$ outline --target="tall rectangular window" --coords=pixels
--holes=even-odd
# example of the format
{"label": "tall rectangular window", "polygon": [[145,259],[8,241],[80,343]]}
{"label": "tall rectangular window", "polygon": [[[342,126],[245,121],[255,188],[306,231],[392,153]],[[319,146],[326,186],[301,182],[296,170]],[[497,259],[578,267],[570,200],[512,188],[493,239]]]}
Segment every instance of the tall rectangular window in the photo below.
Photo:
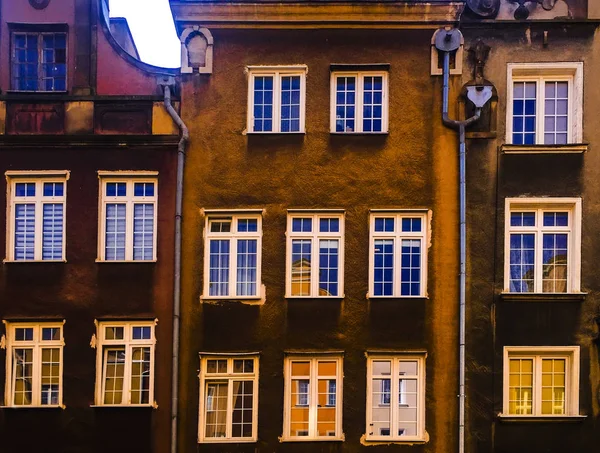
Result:
{"label": "tall rectangular window", "polygon": [[47,407],[58,406],[62,405],[63,348],[64,344],[63,335],[63,322],[18,323],[6,322],[6,346],[7,354],[6,367],[7,391],[5,397],[5,406],[20,407]]}
{"label": "tall rectangular window", "polygon": [[583,63],[566,63],[508,64],[508,75],[507,142],[517,145],[564,145],[581,142],[583,83]]}
{"label": "tall rectangular window", "polygon": [[9,210],[7,260],[12,261],[65,261],[65,222],[66,200],[66,183],[70,173],[66,171],[55,172],[44,172],[44,176],[33,174],[29,172],[11,171],[6,173],[9,187],[8,196]]}
{"label": "tall rectangular window", "polygon": [[210,213],[207,217],[205,235],[206,240],[205,247],[204,298],[260,298],[260,271],[261,253],[262,219],[260,214],[251,212],[235,214],[228,212]]}
{"label": "tall rectangular window", "polygon": [[156,261],[156,249],[158,186],[157,178],[147,174],[134,174],[118,175],[110,173],[100,172],[100,232],[99,257],[100,261]]}
{"label": "tall rectangular window", "polygon": [[228,356],[207,355],[201,357],[200,376],[200,389],[199,442],[203,443],[214,442],[252,442],[257,440],[258,414],[258,357],[250,355]]}
{"label": "tall rectangular window", "polygon": [[12,90],[25,91],[66,91],[67,61],[67,33],[39,32],[14,32],[12,34],[12,51],[11,58]]}
{"label": "tall rectangular window", "polygon": [[581,222],[581,201],[577,199],[558,199],[546,198],[537,200],[517,198],[518,199],[507,199],[506,236],[505,291],[517,293],[567,293],[579,291],[580,246]]}
{"label": "tall rectangular window", "polygon": [[336,71],[331,73],[331,132],[340,133],[376,133],[387,132],[388,128],[388,73],[370,71],[356,72]]}
{"label": "tall rectangular window", "polygon": [[504,387],[503,416],[542,417],[565,416],[579,416],[579,347],[504,347]]}
{"label": "tall rectangular window", "polygon": [[424,374],[425,354],[415,355],[405,354],[396,356],[369,354],[367,366],[368,373],[367,406],[367,439],[375,441],[408,441],[423,440],[425,435],[425,379]]}
{"label": "tall rectangular window", "polygon": [[290,355],[286,357],[284,365],[285,369],[285,393],[284,428],[283,439],[299,441],[306,440],[338,440],[343,439],[341,418],[342,414],[342,397],[341,386],[343,372],[342,368],[343,360],[339,355],[331,355],[325,354],[321,356],[300,356]]}
{"label": "tall rectangular window", "polygon": [[299,133],[304,132],[305,114],[305,88],[306,66],[300,66],[285,67],[281,66],[269,67],[253,66],[248,68],[249,76],[248,131],[252,133]]}
{"label": "tall rectangular window", "polygon": [[426,295],[427,231],[427,217],[425,213],[396,212],[392,211],[386,212],[371,212],[370,227],[371,232],[369,293],[370,297],[422,297]]}
{"label": "tall rectangular window", "polygon": [[343,297],[343,269],[344,217],[342,213],[336,212],[326,212],[288,211],[287,240],[287,251],[288,249],[286,288],[287,297]]}
{"label": "tall rectangular window", "polygon": [[154,333],[155,321],[108,322],[98,322],[97,329],[97,358],[96,405],[152,405],[154,401],[154,353],[156,340]]}

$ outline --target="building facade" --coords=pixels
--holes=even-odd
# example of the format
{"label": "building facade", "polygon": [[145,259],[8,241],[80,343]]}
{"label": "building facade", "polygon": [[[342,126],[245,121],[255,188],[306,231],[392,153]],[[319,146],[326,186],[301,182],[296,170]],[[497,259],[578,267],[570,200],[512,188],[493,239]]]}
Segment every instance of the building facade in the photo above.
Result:
{"label": "building facade", "polygon": [[[468,253],[467,355],[468,373],[467,452],[592,452],[600,445],[599,410],[598,298],[595,259],[598,254],[598,167],[596,147],[600,139],[596,122],[599,97],[595,81],[598,68],[599,43],[597,37],[600,6],[594,1],[564,1],[520,4],[504,0],[495,2],[496,16],[480,5],[479,14],[465,14],[461,25],[466,47],[478,64],[482,82],[494,85],[498,100],[488,121],[472,131],[468,156]],[[464,84],[474,75],[463,72]]]}
{"label": "building facade", "polygon": [[0,1],[0,206],[0,224],[4,227],[0,239],[0,313],[2,338],[0,356],[0,434],[3,452],[164,452],[169,450],[170,435],[174,217],[176,160],[178,133],[162,105],[163,93],[156,80],[166,72],[135,60],[125,49],[136,52],[123,21],[113,24],[121,44],[112,36],[107,3],[88,0]]}
{"label": "building facade", "polygon": [[[437,53],[432,60],[432,36],[440,24],[455,24],[463,4],[391,4],[299,2],[295,3],[170,1],[182,43],[182,117],[189,128],[191,140],[186,156],[183,239],[182,313],[179,409],[179,451],[334,451],[393,450],[447,453],[458,449],[458,211],[456,137],[441,124],[442,78],[430,75],[439,71]],[[458,97],[461,78],[452,76],[452,92]]]}

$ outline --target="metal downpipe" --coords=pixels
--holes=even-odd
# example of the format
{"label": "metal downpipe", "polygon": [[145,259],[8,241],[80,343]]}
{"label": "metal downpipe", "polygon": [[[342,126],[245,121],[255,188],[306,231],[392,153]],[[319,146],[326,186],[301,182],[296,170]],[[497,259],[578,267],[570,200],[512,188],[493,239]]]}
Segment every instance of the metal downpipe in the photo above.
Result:
{"label": "metal downpipe", "polygon": [[166,84],[164,87],[164,105],[168,113],[179,128],[181,132],[181,136],[178,146],[176,193],[175,232],[174,267],[173,324],[172,382],[171,425],[171,453],[177,453],[178,390],[178,372],[180,340],[179,341],[180,331],[181,271],[181,238],[182,210],[183,180],[185,161],[185,153],[187,144],[189,140],[189,132],[187,127],[181,118],[171,104],[171,92],[170,85]]}

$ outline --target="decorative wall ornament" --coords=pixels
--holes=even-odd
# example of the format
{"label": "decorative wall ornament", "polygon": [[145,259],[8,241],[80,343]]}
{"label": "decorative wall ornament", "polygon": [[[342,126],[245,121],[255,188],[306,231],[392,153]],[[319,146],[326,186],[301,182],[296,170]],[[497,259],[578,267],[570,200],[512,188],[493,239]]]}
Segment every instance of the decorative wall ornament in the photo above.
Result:
{"label": "decorative wall ornament", "polygon": [[213,69],[213,39],[212,35],[208,29],[197,26],[193,26],[185,29],[180,37],[181,45],[181,73],[190,73],[211,74]]}
{"label": "decorative wall ornament", "polygon": [[50,0],[29,0],[30,5],[34,8],[37,9],[43,9],[47,7],[50,2]]}
{"label": "decorative wall ornament", "polygon": [[485,18],[494,18],[498,13],[500,6],[501,0],[467,0],[467,5],[470,10],[478,16]]}
{"label": "decorative wall ornament", "polygon": [[530,3],[536,3],[542,6],[543,10],[549,11],[553,9],[557,1],[558,0],[507,0],[512,3],[516,3],[519,5],[514,14],[515,19],[519,20],[523,20],[527,19],[529,15],[529,11],[525,4]]}
{"label": "decorative wall ornament", "polygon": [[483,83],[485,79],[484,78],[484,68],[488,58],[491,48],[483,42],[481,38],[477,38],[477,39],[474,45],[468,49],[469,60],[473,66],[473,78],[476,83]]}

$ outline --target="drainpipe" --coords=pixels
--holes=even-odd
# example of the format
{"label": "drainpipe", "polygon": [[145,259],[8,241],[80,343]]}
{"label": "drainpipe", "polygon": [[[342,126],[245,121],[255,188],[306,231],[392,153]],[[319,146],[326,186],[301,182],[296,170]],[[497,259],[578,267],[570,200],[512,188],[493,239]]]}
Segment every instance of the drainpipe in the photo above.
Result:
{"label": "drainpipe", "polygon": [[474,116],[462,121],[449,119],[448,110],[450,59],[450,53],[458,49],[462,40],[462,33],[457,29],[440,29],[436,36],[435,45],[438,51],[443,52],[444,56],[443,73],[443,94],[442,119],[444,126],[459,131],[459,166],[460,240],[459,246],[460,250],[460,285],[459,340],[459,443],[458,453],[465,453],[465,400],[466,348],[466,243],[466,157],[465,130],[467,126],[479,120],[482,108],[492,96],[491,87],[479,86],[471,86],[467,88],[467,97],[475,105],[476,109]]}
{"label": "drainpipe", "polygon": [[186,146],[189,140],[189,132],[186,125],[171,104],[171,88],[175,86],[175,81],[173,77],[164,77],[159,79],[158,83],[164,90],[164,105],[167,111],[180,130],[181,134],[178,147],[176,194],[175,232],[174,267],[173,325],[172,382],[171,424],[171,453],[177,453],[177,432],[178,410],[178,373],[180,338],[179,340],[180,327],[181,273],[181,238],[183,182]]}

